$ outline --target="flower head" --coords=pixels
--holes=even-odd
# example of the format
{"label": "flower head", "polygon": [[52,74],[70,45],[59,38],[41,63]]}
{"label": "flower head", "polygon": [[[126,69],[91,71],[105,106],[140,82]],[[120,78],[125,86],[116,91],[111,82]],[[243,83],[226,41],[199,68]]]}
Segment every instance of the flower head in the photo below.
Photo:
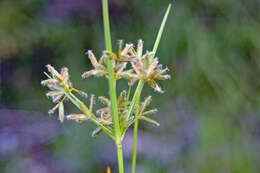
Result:
{"label": "flower head", "polygon": [[60,73],[52,66],[48,64],[46,66],[50,74],[49,76],[47,73],[45,73],[48,77],[49,79],[41,81],[41,84],[48,87],[50,90],[50,91],[46,93],[46,96],[51,98],[54,103],[56,104],[53,108],[48,111],[49,114],[53,114],[58,108],[59,115],[59,119],[62,123],[64,119],[64,103],[63,105],[64,99],[65,101],[67,97],[66,94],[70,94],[73,91],[75,91],[80,94],[86,96],[86,93],[83,92],[75,89],[76,88],[73,88],[72,84],[69,80],[69,77],[68,68],[64,67],[65,68],[62,68]]}
{"label": "flower head", "polygon": [[170,75],[166,74],[168,70],[168,68],[163,69],[161,64],[159,64],[158,58],[153,58],[154,54],[153,52],[149,52],[147,51],[143,56],[143,41],[139,39],[137,47],[137,51],[134,51],[134,49],[131,51],[134,56],[135,54],[135,59],[131,62],[132,68],[133,69],[130,73],[124,74],[123,73],[123,77],[127,78],[129,80],[133,83],[138,80],[144,80],[144,82],[146,82],[153,88],[157,91],[163,93],[163,91],[159,85],[157,84],[156,80],[165,80],[170,78]]}
{"label": "flower head", "polygon": [[128,61],[130,61],[134,60],[135,56],[131,54],[131,50],[133,49],[133,44],[126,44],[124,48],[123,47],[123,42],[121,41],[119,41],[119,49],[118,54],[108,51],[104,51],[102,57],[101,57],[98,62],[97,59],[91,50],[87,51],[87,53],[86,53],[88,56],[94,69],[87,71],[82,74],[82,77],[85,78],[92,76],[96,76],[99,77],[104,76],[108,77],[108,69],[105,61],[107,57],[108,58],[112,58],[112,62],[115,74],[116,74],[116,79],[121,79],[122,77],[122,73],[125,73],[124,70],[126,67]]}
{"label": "flower head", "polygon": [[[94,69],[83,73],[82,76],[84,78],[91,76],[104,76],[108,77],[108,71],[107,66],[105,60],[107,57],[112,59],[114,71],[117,79],[126,78],[131,86],[133,84],[138,80],[142,80],[147,83],[153,88],[157,91],[163,93],[163,91],[159,85],[157,84],[156,80],[165,80],[170,78],[170,75],[166,74],[168,70],[168,68],[163,69],[161,64],[159,64],[158,58],[153,58],[155,53],[147,51],[144,55],[143,52],[143,41],[141,40],[138,41],[137,49],[135,50],[132,44],[125,44],[125,46],[123,49],[123,43],[120,39],[119,44],[118,54],[108,51],[104,51],[103,55],[98,62],[92,51],[90,49],[87,53],[92,65]],[[125,70],[128,62],[131,62],[132,67],[131,69]]]}
{"label": "flower head", "polygon": [[[107,98],[103,96],[99,96],[101,97],[98,97],[99,101],[105,106],[96,111],[96,114],[100,116],[96,119],[100,124],[101,124],[108,128],[108,129],[113,130],[113,121],[111,101]],[[117,100],[119,119],[120,117],[120,123],[124,122],[129,123],[132,119],[133,121],[134,116],[130,117],[127,121],[126,118],[127,112],[130,104],[128,102],[126,98],[126,91],[122,91],[119,96]],[[97,128],[97,129],[93,131],[92,136],[95,136],[99,134],[102,130],[101,128]]]}

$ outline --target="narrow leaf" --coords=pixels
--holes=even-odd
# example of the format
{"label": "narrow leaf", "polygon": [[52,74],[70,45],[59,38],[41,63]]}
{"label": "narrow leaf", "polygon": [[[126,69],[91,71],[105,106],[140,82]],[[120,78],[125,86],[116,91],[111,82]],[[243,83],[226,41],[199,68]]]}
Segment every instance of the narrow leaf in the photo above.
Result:
{"label": "narrow leaf", "polygon": [[[160,26],[160,28],[157,35],[155,43],[153,49],[154,54],[156,53],[158,46],[160,42],[163,31],[168,17],[172,4],[170,3],[168,6],[168,7],[165,13],[164,17]],[[151,59],[153,59],[154,55],[153,55]]]}

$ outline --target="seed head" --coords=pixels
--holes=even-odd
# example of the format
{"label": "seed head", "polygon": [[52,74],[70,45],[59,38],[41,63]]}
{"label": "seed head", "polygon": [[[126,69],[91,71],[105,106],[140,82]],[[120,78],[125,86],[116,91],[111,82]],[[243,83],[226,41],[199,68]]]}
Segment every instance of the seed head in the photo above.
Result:
{"label": "seed head", "polygon": [[137,47],[137,51],[132,50],[132,53],[135,57],[133,61],[131,61],[132,68],[131,72],[121,74],[121,76],[127,79],[128,79],[129,83],[132,84],[138,80],[144,80],[144,82],[146,82],[153,88],[158,92],[163,93],[163,91],[159,85],[157,84],[156,80],[165,80],[170,78],[170,75],[166,74],[168,70],[168,68],[163,69],[161,63],[160,65],[157,57],[153,59],[154,53],[152,52],[148,52],[148,51],[143,55],[142,56],[143,48],[143,41],[139,39]]}
{"label": "seed head", "polygon": [[70,95],[72,91],[74,91],[79,94],[84,96],[88,95],[87,94],[81,91],[74,88],[73,88],[72,84],[69,80],[69,77],[68,68],[64,67],[65,68],[62,68],[60,73],[52,66],[48,64],[46,66],[50,74],[49,76],[46,72],[46,76],[50,79],[48,79],[41,81],[41,84],[49,88],[51,90],[46,93],[47,98],[48,97],[50,97],[55,104],[55,106],[47,112],[50,114],[52,114],[58,109],[59,114],[58,118],[62,123],[64,120],[64,106],[63,101],[67,99],[67,98],[66,94]]}

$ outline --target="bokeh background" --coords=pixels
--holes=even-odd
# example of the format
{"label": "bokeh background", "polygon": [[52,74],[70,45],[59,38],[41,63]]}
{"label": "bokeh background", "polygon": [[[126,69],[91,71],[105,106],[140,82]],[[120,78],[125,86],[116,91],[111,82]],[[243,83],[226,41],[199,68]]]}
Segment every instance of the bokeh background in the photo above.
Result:
{"label": "bokeh background", "polygon": [[[140,126],[137,173],[260,173],[260,58],[260,0],[201,0],[179,1],[175,0],[157,54],[161,63],[168,66],[171,70],[172,80],[160,82],[166,92],[162,94],[155,93],[149,87],[145,87],[143,97],[151,94],[154,98],[150,107],[159,107],[159,112],[153,117],[162,124],[158,128],[142,122]],[[91,133],[95,127],[92,123],[78,124],[68,120],[61,124],[57,121],[57,116],[50,116],[46,113],[53,105],[45,96],[46,88],[40,86],[40,81],[44,78],[45,64],[52,64],[58,68],[65,66],[69,67],[74,85],[88,92],[108,96],[107,81],[99,78],[84,80],[80,77],[82,72],[92,68],[88,59],[84,54],[86,50],[91,49],[99,56],[104,48],[104,41],[101,8],[101,0],[0,0],[0,7],[0,173],[104,173],[107,165],[111,167],[113,172],[117,172],[115,148],[112,141],[104,135],[92,138]],[[162,18],[169,1],[165,0],[110,0],[111,27],[114,49],[119,39],[134,43],[141,37],[145,43],[145,49],[151,50]],[[125,167],[128,173],[131,167],[132,135],[131,128],[124,143]],[[65,109],[67,113],[76,112],[72,104],[67,104]],[[123,89],[125,83],[120,83],[118,90]]]}

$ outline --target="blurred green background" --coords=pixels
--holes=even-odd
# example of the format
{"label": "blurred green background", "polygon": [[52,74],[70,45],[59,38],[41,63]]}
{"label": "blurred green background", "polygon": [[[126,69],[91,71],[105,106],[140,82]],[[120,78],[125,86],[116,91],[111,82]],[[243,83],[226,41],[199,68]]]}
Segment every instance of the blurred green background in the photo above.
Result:
{"label": "blurred green background", "polygon": [[[168,66],[171,70],[172,80],[160,82],[166,92],[162,94],[155,93],[149,87],[145,87],[143,97],[153,94],[152,107],[157,107],[160,111],[153,117],[162,124],[158,128],[141,122],[137,173],[256,173],[260,172],[260,78],[260,0],[201,0],[179,1],[175,0],[157,54],[162,64]],[[104,135],[92,139],[91,132],[95,127],[90,123],[80,125],[67,121],[61,125],[55,116],[48,116],[47,112],[53,105],[45,96],[46,88],[40,86],[40,81],[44,78],[45,64],[51,64],[58,68],[65,66],[70,69],[71,80],[77,88],[99,95],[108,95],[107,81],[101,78],[81,79],[81,73],[91,68],[90,62],[84,52],[91,48],[98,57],[104,48],[104,41],[101,8],[101,0],[21,0],[0,0],[0,144],[0,172],[7,173],[60,173],[104,173],[106,165],[112,166],[112,172],[117,172],[115,149],[111,140]],[[143,38],[145,49],[151,50],[162,18],[169,1],[157,0],[110,0],[110,13],[112,36],[112,41],[115,48],[119,39],[136,44],[139,38]],[[124,144],[125,150],[125,167],[128,173],[131,167],[132,135],[130,130]],[[65,109],[67,113],[76,111],[71,104],[67,104]],[[121,82],[118,90],[123,89],[125,83]]]}

